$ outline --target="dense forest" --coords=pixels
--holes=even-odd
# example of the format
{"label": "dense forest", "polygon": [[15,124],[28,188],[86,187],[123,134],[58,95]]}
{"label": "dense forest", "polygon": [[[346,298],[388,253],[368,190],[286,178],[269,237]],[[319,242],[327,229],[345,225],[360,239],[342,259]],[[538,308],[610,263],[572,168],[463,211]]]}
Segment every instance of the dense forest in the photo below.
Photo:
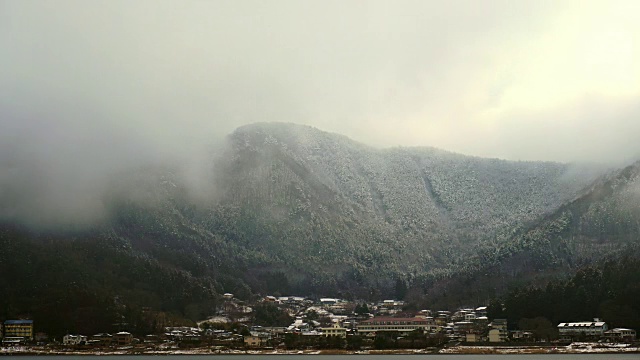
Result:
{"label": "dense forest", "polygon": [[197,277],[185,270],[163,266],[156,260],[139,256],[133,256],[126,244],[113,242],[103,238],[86,234],[77,239],[57,238],[53,236],[38,236],[21,229],[4,226],[0,235],[0,262],[2,269],[0,280],[0,319],[6,319],[26,317],[36,320],[36,331],[42,331],[56,337],[69,333],[96,333],[102,331],[134,330],[143,333],[158,330],[164,326],[188,324],[209,314],[216,304],[221,290],[211,277]]}
{"label": "dense forest", "polygon": [[553,212],[545,215],[536,221],[514,227],[508,241],[479,245],[477,254],[466,258],[465,262],[448,273],[425,277],[416,281],[410,293],[417,303],[441,306],[462,305],[468,302],[481,303],[517,287],[533,285],[542,286],[552,280],[569,276],[584,267],[624,256],[637,249],[640,237],[640,163],[636,163],[600,178],[575,199],[566,203]]}
{"label": "dense forest", "polygon": [[600,318],[607,322],[610,327],[620,327],[640,329],[640,305],[637,301],[640,297],[640,260],[637,247],[628,250],[631,255],[616,259],[609,260],[595,265],[585,267],[577,271],[575,275],[566,280],[554,280],[541,287],[534,286],[520,287],[512,290],[505,295],[494,300],[489,307],[489,316],[493,318],[506,318],[512,326],[516,326],[521,319],[531,319],[541,317],[549,320],[553,324],[575,321],[590,321],[594,318]]}

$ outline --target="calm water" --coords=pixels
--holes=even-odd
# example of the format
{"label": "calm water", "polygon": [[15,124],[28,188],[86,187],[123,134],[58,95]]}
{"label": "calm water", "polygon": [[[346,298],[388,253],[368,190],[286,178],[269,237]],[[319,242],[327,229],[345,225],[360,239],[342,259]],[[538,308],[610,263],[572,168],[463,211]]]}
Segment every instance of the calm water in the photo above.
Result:
{"label": "calm water", "polygon": [[[623,360],[640,359],[640,354],[533,354],[511,355],[427,355],[421,354],[419,355],[161,355],[153,356],[149,355],[127,356],[108,356],[119,358],[116,360],[159,360],[159,358],[175,360],[202,360],[206,359],[217,360],[236,360],[246,358],[253,360],[347,360],[362,359],[385,360],[414,360],[418,359],[433,360],[487,360],[495,358],[501,360],[578,360],[582,359],[589,360]],[[76,355],[74,356],[20,356],[19,360],[41,360],[46,357],[56,360],[95,360],[96,356],[88,356]]]}

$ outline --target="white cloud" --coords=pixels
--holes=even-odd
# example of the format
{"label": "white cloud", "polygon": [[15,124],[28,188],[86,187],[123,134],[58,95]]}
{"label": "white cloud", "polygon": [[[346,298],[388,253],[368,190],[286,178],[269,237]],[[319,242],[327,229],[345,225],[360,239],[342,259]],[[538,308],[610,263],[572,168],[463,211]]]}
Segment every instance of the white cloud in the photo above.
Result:
{"label": "white cloud", "polygon": [[640,144],[632,139],[640,124],[640,3],[636,1],[478,1],[474,0],[434,1],[176,1],[149,0],[75,1],[0,0],[0,143],[3,147],[0,164],[29,162],[25,175],[37,170],[70,188],[63,175],[75,171],[81,179],[99,179],[119,169],[148,161],[172,161],[186,163],[198,158],[207,144],[244,124],[262,121],[301,122],[376,145],[429,145],[470,154],[515,159],[620,161],[640,156]]}

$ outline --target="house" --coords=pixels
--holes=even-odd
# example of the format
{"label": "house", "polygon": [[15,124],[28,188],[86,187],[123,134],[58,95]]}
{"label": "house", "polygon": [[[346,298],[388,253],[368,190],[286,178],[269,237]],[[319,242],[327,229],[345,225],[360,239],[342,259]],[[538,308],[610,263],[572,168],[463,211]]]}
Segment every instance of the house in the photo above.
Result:
{"label": "house", "polygon": [[118,346],[124,346],[129,345],[133,342],[133,337],[131,333],[122,331],[123,332],[119,332],[114,335],[113,336],[112,341]]}
{"label": "house", "polygon": [[480,306],[482,307],[477,307],[475,310],[477,317],[486,317],[487,315],[488,308],[485,306]]}
{"label": "house", "polygon": [[33,340],[33,320],[6,320],[4,323],[3,337],[11,337],[24,338],[29,340]]}
{"label": "house", "polygon": [[468,333],[467,335],[466,333],[465,340],[467,342],[480,342],[484,341],[484,339],[482,335],[477,333]]}
{"label": "house", "polygon": [[343,327],[338,323],[334,323],[332,327],[325,328],[321,328],[322,334],[326,337],[335,336],[343,338],[346,338],[347,329]]}
{"label": "house", "polygon": [[508,334],[506,330],[498,329],[493,329],[489,330],[489,342],[503,342],[507,341]]}
{"label": "house", "polygon": [[634,342],[636,339],[636,331],[632,329],[620,328],[615,328],[604,332],[604,339],[614,342]]}
{"label": "house", "polygon": [[224,292],[223,297],[225,300],[229,300],[233,299],[234,295],[230,293],[225,293]]}
{"label": "house", "polygon": [[474,319],[475,319],[476,315],[474,309],[464,308],[466,309],[460,309],[455,312],[452,316],[452,319],[454,322],[459,321],[470,321]]}
{"label": "house", "polygon": [[99,333],[92,336],[91,335],[91,340],[93,340],[95,344],[100,345],[106,346],[111,345],[113,337],[111,334],[105,333]]}
{"label": "house", "polygon": [[46,342],[49,340],[49,335],[43,332],[37,332],[34,337],[35,341],[39,343]]}
{"label": "house", "polygon": [[594,321],[579,322],[561,323],[557,326],[559,332],[560,338],[571,338],[579,336],[594,337],[603,337],[606,330],[608,330],[608,326],[605,322],[599,321],[601,320],[595,317]]}
{"label": "house", "polygon": [[24,345],[26,342],[26,338],[22,337],[4,337],[2,340],[2,345],[3,347],[14,346]]}
{"label": "house", "polygon": [[261,333],[253,332],[252,331],[251,335],[244,336],[243,342],[246,347],[262,347],[267,346],[268,342],[271,338],[271,335],[267,333],[259,332]]}
{"label": "house", "polygon": [[88,336],[80,335],[67,334],[63,336],[63,344],[66,345],[83,345],[87,343],[87,337]]}
{"label": "house", "polygon": [[518,330],[510,331],[510,335],[511,339],[518,341],[532,341],[533,337],[533,333],[529,331]]}
{"label": "house", "polygon": [[459,322],[455,322],[453,328],[453,332],[458,335],[463,335],[474,332],[474,323],[469,321],[457,321]]}
{"label": "house", "polygon": [[385,300],[380,304],[378,306],[378,312],[381,314],[396,314],[401,311],[403,306],[404,306],[404,302],[402,301],[390,300]]}
{"label": "house", "polygon": [[489,342],[503,342],[508,340],[507,319],[494,319],[489,326],[490,326],[489,335]]}
{"label": "house", "polygon": [[394,307],[396,303],[395,300],[383,300],[383,306],[388,308],[392,308]]}
{"label": "house", "polygon": [[333,298],[321,298],[320,301],[321,304],[325,306],[329,306],[337,304],[338,300]]}

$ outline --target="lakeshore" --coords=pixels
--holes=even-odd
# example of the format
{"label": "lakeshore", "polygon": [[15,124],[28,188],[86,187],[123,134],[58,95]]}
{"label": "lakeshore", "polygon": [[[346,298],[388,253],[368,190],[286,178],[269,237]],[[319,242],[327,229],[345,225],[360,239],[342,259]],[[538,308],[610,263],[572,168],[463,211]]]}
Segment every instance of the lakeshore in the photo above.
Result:
{"label": "lakeshore", "polygon": [[53,348],[46,346],[22,346],[6,348],[0,348],[0,355],[82,355],[89,356],[112,355],[416,355],[420,354],[443,355],[508,355],[531,354],[640,354],[640,347],[626,344],[576,342],[566,346],[506,346],[455,346],[444,348],[369,350],[338,350],[332,349],[322,350],[312,349],[308,350],[266,349],[236,349],[213,347],[204,347],[185,349],[168,348],[128,347],[101,349]]}

